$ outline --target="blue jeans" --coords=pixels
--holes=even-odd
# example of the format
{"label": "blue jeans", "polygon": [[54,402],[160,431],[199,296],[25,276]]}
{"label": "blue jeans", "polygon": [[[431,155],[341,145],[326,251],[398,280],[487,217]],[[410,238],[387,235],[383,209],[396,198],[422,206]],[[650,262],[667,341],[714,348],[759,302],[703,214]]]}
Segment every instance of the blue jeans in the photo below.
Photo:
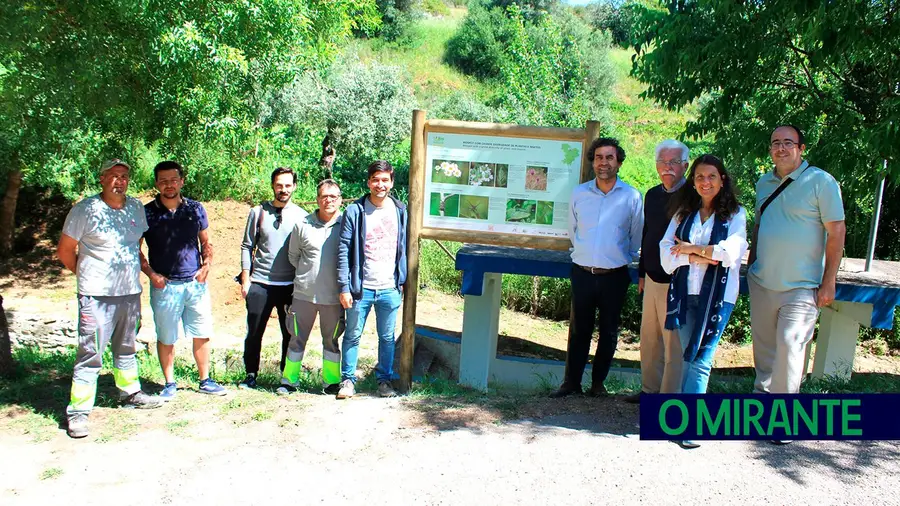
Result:
{"label": "blue jeans", "polygon": [[[699,348],[697,355],[692,362],[684,362],[683,370],[682,393],[689,394],[699,394],[706,393],[714,356],[718,343],[729,320],[734,307],[732,303],[724,302],[722,317],[715,329],[715,334],[707,343]],[[687,313],[684,324],[679,330],[679,335],[683,351],[687,348],[694,328],[700,315],[700,303],[699,296],[689,295],[687,301]]]}
{"label": "blue jeans", "polygon": [[378,362],[375,369],[376,378],[378,382],[390,382],[393,374],[393,364],[395,348],[395,327],[397,312],[401,304],[402,299],[399,291],[395,288],[374,290],[364,288],[361,300],[354,300],[352,307],[346,310],[346,328],[343,340],[343,352],[341,360],[341,379],[356,382],[356,371],[358,359],[358,348],[361,336],[370,310],[374,305],[378,338]]}

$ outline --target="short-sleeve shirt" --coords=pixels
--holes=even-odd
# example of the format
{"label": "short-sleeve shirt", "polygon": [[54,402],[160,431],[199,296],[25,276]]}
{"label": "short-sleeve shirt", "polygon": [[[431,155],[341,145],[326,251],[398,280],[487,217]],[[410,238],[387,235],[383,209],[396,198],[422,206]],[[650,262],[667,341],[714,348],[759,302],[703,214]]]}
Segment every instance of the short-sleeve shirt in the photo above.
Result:
{"label": "short-sleeve shirt", "polygon": [[109,206],[98,195],[87,198],[76,204],[67,216],[63,229],[64,234],[78,241],[78,249],[76,273],[78,294],[90,296],[121,296],[141,293],[140,272],[139,240],[147,229],[147,224],[143,205],[136,198],[126,197],[124,208],[116,209]]}
{"label": "short-sleeve shirt", "polygon": [[381,207],[375,207],[367,198],[365,202],[365,261],[363,265],[363,288],[376,290],[396,287],[395,272],[397,268],[396,262],[399,232],[398,217],[396,206],[391,199],[387,197]]}
{"label": "short-sleeve shirt", "polygon": [[795,181],[772,201],[760,219],[759,214],[760,207],[782,182],[773,171],[762,176],[756,184],[756,212],[759,228],[756,249],[756,259],[749,272],[749,276],[760,285],[770,290],[781,292],[799,288],[817,288],[821,284],[824,271],[824,260],[826,236],[825,223],[844,220],[844,212],[839,185],[830,174],[805,162],[787,176]]}
{"label": "short-sleeve shirt", "polygon": [[172,280],[183,281],[192,279],[200,269],[201,261],[198,237],[199,233],[209,227],[206,211],[200,202],[185,198],[174,211],[169,211],[158,197],[144,206],[148,228],[144,235],[148,248],[149,264],[154,271]]}

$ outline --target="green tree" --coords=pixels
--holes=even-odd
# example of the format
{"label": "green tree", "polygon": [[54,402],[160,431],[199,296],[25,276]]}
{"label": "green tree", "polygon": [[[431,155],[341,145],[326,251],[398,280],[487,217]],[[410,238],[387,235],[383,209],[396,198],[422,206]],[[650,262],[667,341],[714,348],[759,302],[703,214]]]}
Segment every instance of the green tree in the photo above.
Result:
{"label": "green tree", "polygon": [[[26,185],[45,181],[68,192],[77,192],[96,181],[93,172],[103,154],[119,154],[135,143],[158,144],[163,151],[185,157],[198,141],[216,141],[235,151],[259,128],[259,101],[253,98],[272,88],[280,88],[305,69],[323,66],[336,54],[340,43],[355,29],[367,29],[378,22],[373,0],[149,0],[145,2],[102,0],[87,2],[37,0],[26,2],[4,2],[0,8],[0,18],[10,20],[0,32],[0,169],[11,176],[19,172]],[[15,201],[0,214],[0,252],[9,251]]]}
{"label": "green tree", "polygon": [[786,0],[758,2],[671,1],[662,9],[640,8],[637,55],[632,72],[649,86],[645,94],[675,110],[700,98],[701,110],[698,120],[688,123],[685,134],[692,137],[715,135],[715,148],[750,184],[769,164],[766,147],[773,126],[787,122],[806,128],[809,159],[833,173],[841,181],[848,213],[848,254],[859,254],[864,247],[874,182],[885,159],[889,161],[889,175],[896,182],[900,174],[897,163],[900,152],[900,79],[900,2],[884,0],[865,2],[838,0],[830,2],[797,2]]}

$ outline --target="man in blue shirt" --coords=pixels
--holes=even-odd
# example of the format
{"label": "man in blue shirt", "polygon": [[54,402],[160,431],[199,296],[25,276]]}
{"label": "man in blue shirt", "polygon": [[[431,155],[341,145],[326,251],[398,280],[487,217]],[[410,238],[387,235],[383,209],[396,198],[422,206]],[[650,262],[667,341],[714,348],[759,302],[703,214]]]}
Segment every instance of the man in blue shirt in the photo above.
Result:
{"label": "man in blue shirt", "polygon": [[165,386],[159,397],[167,401],[174,399],[177,389],[174,374],[174,344],[182,333],[193,340],[193,351],[200,377],[199,392],[213,395],[226,395],[226,390],[209,377],[209,340],[213,333],[211,301],[207,281],[213,253],[209,240],[207,215],[201,203],[182,197],[181,190],[184,184],[184,172],[182,167],[174,161],[163,161],[154,168],[155,183],[159,193],[155,199],[144,206],[148,227],[143,239],[147,244],[149,260],[141,254],[141,270],[151,279],[150,298],[157,334],[157,349],[161,367],[165,378]]}
{"label": "man in blue shirt", "polygon": [[556,398],[582,393],[581,383],[599,310],[599,339],[592,369],[592,384],[589,394],[593,396],[607,395],[604,385],[616,349],[621,312],[631,280],[627,266],[637,259],[642,236],[643,214],[641,195],[637,190],[617,178],[617,173],[625,158],[625,151],[614,138],[597,138],[585,154],[592,163],[596,178],[575,187],[570,200],[569,236],[573,246],[572,257],[573,265],[571,273],[573,314],[570,329],[564,383],[550,396]]}

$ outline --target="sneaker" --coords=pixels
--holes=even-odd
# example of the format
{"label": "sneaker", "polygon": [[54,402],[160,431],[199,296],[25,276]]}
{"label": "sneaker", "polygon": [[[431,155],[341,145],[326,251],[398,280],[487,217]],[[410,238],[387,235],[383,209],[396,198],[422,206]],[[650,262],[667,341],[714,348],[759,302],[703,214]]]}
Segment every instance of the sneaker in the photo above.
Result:
{"label": "sneaker", "polygon": [[160,407],[163,403],[163,400],[158,397],[153,397],[148,395],[141,391],[138,391],[125,397],[121,397],[120,400],[122,407],[130,409],[134,408],[139,409],[151,409]]}
{"label": "sneaker", "polygon": [[291,385],[282,385],[277,388],[276,390],[276,394],[284,396],[284,395],[288,395],[297,391],[297,388]]}
{"label": "sneaker", "polygon": [[248,373],[245,379],[239,384],[239,388],[244,389],[256,389],[257,387],[256,377],[256,373]]}
{"label": "sneaker", "polygon": [[344,399],[353,397],[355,394],[355,386],[353,382],[349,379],[345,379],[340,383],[340,387],[338,392],[336,396],[337,399]]}
{"label": "sneaker", "polygon": [[72,414],[67,417],[67,434],[72,438],[76,439],[85,437],[89,434],[88,419],[88,414],[77,413],[76,414]]}
{"label": "sneaker", "polygon": [[162,391],[158,395],[159,399],[165,402],[175,399],[177,391],[177,384],[173,382],[169,383],[166,383]]}
{"label": "sneaker", "polygon": [[790,444],[794,441],[792,440],[771,440],[772,444],[781,446],[782,445],[786,445]]}
{"label": "sneaker", "polygon": [[323,393],[326,395],[337,395],[340,389],[340,384],[327,384],[323,389]]}
{"label": "sneaker", "polygon": [[227,394],[227,390],[222,386],[218,384],[211,378],[208,378],[199,382],[199,391],[205,394],[219,396],[223,396]]}
{"label": "sneaker", "polygon": [[397,395],[396,391],[394,390],[389,382],[380,382],[377,389],[377,393],[379,397],[386,398],[396,397]]}

